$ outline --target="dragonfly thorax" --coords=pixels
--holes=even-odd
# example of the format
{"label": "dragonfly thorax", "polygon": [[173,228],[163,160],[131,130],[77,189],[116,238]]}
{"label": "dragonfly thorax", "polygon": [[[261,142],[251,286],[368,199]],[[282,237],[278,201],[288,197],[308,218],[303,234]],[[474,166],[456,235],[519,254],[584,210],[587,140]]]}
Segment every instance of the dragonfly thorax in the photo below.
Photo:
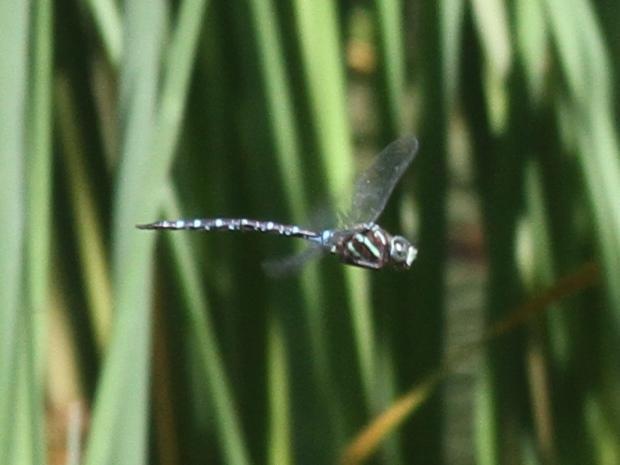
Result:
{"label": "dragonfly thorax", "polygon": [[323,236],[325,241],[323,245],[332,253],[338,256],[344,263],[371,269],[380,269],[386,266],[391,266],[398,269],[409,269],[418,251],[403,236],[393,236],[378,225],[371,223],[357,225],[347,230],[324,231]]}

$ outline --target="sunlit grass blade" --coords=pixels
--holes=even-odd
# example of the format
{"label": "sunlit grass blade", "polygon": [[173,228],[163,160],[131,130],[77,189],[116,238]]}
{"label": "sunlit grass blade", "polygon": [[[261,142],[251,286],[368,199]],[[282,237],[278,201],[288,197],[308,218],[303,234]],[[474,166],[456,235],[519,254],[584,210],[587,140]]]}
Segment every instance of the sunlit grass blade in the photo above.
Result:
{"label": "sunlit grass blade", "polygon": [[149,165],[147,184],[150,192],[156,192],[161,189],[161,181],[168,176],[178,141],[188,88],[201,26],[204,20],[204,15],[208,0],[184,0],[179,7],[178,18],[170,38],[170,42],[163,57],[163,69],[162,84],[153,143],[155,153]]}
{"label": "sunlit grass blade", "polygon": [[[0,463],[14,463],[14,443],[23,444],[13,427],[17,413],[17,362],[23,360],[20,349],[30,352],[34,350],[34,346],[24,347],[19,342],[24,331],[23,318],[29,318],[24,313],[24,300],[28,298],[22,285],[24,281],[24,243],[26,198],[24,198],[26,149],[25,142],[27,123],[28,60],[30,11],[28,3],[19,1],[4,1],[0,5],[0,120],[4,123],[0,124],[0,215],[4,220],[0,222],[0,321],[0,437]],[[36,389],[33,385],[27,389]]]}
{"label": "sunlit grass blade", "polygon": [[16,420],[17,442],[16,440],[17,463],[43,465],[46,461],[44,425],[45,403],[44,383],[45,353],[44,347],[47,315],[51,229],[51,127],[52,28],[51,3],[47,0],[38,0],[32,7],[32,35],[30,60],[31,82],[26,123],[27,137],[26,147],[28,155],[25,162],[26,202],[25,267],[23,319],[21,344],[17,377],[20,384],[17,408],[21,414]]}
{"label": "sunlit grass blade", "polygon": [[156,200],[152,190],[145,192],[147,171],[145,169],[152,157],[159,85],[159,66],[163,43],[165,6],[162,1],[139,1],[126,4],[124,29],[126,38],[132,38],[124,44],[121,72],[120,108],[123,112],[120,119],[122,135],[121,161],[114,205],[113,237],[114,245],[112,268],[113,285],[115,294],[115,321],[98,388],[85,460],[87,465],[97,465],[109,463],[124,464],[146,464],[148,455],[147,440],[150,358],[150,312],[151,290],[150,256],[154,238],[141,236],[133,227],[143,211],[155,212]]}
{"label": "sunlit grass blade", "polygon": [[[557,108],[559,118],[571,125],[565,133],[570,135],[566,141],[577,152],[595,225],[595,232],[604,273],[607,304],[604,316],[606,323],[599,337],[607,344],[616,344],[620,333],[620,288],[617,284],[620,279],[620,208],[620,160],[616,118],[611,104],[615,82],[611,78],[613,70],[595,10],[588,1],[572,0],[569,8],[565,3],[552,0],[547,0],[545,4],[547,16],[562,73],[567,85],[567,106]],[[619,411],[620,399],[616,394],[620,388],[620,376],[615,368],[620,362],[617,351],[605,351],[601,361],[601,368],[605,375],[605,395],[592,401],[608,404],[602,411]],[[616,433],[620,433],[620,421],[610,420]],[[607,447],[604,442],[597,442],[599,450]],[[589,427],[599,428],[595,423]],[[620,453],[616,447],[615,456]]]}
{"label": "sunlit grass blade", "polygon": [[344,186],[351,186],[354,170],[351,161],[351,151],[350,131],[347,119],[344,69],[342,63],[341,37],[336,21],[336,6],[331,2],[323,0],[316,1],[296,0],[294,4],[306,84],[309,94],[309,105],[316,131],[315,136],[321,156],[325,176],[330,194],[336,198],[336,194],[341,194]]}
{"label": "sunlit grass blade", "polygon": [[[51,234],[52,200],[51,191],[52,147],[52,121],[51,117],[52,99],[52,5],[50,0],[38,0],[33,9],[34,28],[32,45],[32,80],[29,109],[27,179],[28,184],[27,195],[28,206],[27,211],[28,218],[26,240],[29,305],[34,314],[42,315],[48,300],[49,269]],[[41,346],[37,346],[38,376],[42,374]],[[35,317],[34,321],[35,327],[43,323]],[[42,331],[36,337],[42,337]],[[42,330],[43,325],[37,329]]]}
{"label": "sunlit grass blade", "polygon": [[510,41],[508,17],[507,12],[507,8],[501,0],[474,0],[470,2],[473,13],[474,21],[480,36],[481,47],[488,62],[489,69],[500,74],[501,77],[505,79],[510,69],[512,54],[512,45]]}
{"label": "sunlit grass blade", "polygon": [[484,52],[484,71],[483,76],[485,83],[486,101],[492,129],[499,133],[506,123],[507,113],[507,80],[512,64],[512,45],[509,34],[508,25],[507,8],[501,0],[475,0],[471,2],[473,13],[473,18],[479,34],[481,47]]}
{"label": "sunlit grass blade", "polygon": [[405,43],[404,27],[405,21],[403,3],[399,0],[388,0],[386,1],[376,1],[375,5],[379,28],[379,38],[381,63],[378,69],[382,77],[386,97],[389,120],[384,122],[384,126],[389,129],[391,136],[399,136],[403,131],[403,104],[406,87],[406,77],[405,72],[406,58],[404,49]]}
{"label": "sunlit grass blade", "polygon": [[[305,80],[308,92],[308,103],[315,132],[316,145],[320,153],[322,170],[329,194],[332,199],[342,198],[343,187],[352,185],[353,166],[351,155],[350,132],[346,116],[344,71],[342,67],[342,59],[343,53],[340,46],[340,32],[337,27],[335,5],[325,0],[316,1],[298,0],[294,2]],[[350,319],[353,329],[364,394],[369,406],[372,402],[372,382],[374,370],[374,345],[369,300],[369,287],[366,275],[358,270],[344,269],[351,314]]]}
{"label": "sunlit grass blade", "polygon": [[104,46],[104,50],[107,54],[108,58],[113,65],[118,65],[121,58],[122,48],[122,22],[117,4],[112,0],[88,0],[87,4],[90,8],[91,15],[97,27]]}
{"label": "sunlit grass blade", "polygon": [[548,36],[548,27],[545,21],[543,5],[537,0],[517,0],[515,10],[515,41],[520,60],[523,64],[523,69],[528,85],[528,91],[537,103],[543,96],[544,87],[549,57]]}

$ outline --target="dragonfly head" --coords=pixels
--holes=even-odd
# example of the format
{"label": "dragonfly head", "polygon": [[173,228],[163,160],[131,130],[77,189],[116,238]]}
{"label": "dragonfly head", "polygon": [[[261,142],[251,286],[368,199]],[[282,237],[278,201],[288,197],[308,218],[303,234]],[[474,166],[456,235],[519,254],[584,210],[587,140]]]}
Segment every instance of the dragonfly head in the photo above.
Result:
{"label": "dragonfly head", "polygon": [[390,257],[392,265],[397,268],[406,270],[410,268],[417,255],[417,250],[408,240],[401,236],[392,236],[390,240]]}

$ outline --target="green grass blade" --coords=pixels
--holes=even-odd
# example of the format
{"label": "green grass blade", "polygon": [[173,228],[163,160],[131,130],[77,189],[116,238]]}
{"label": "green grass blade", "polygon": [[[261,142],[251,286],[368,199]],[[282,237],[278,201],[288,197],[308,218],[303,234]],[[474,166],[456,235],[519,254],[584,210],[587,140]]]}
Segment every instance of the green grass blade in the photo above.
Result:
{"label": "green grass blade", "polygon": [[286,73],[285,62],[281,40],[278,33],[277,20],[273,3],[269,0],[251,0],[250,5],[256,33],[256,38],[262,75],[269,109],[269,116],[274,138],[280,176],[284,183],[284,188],[288,201],[295,217],[300,218],[304,217],[304,194],[301,188],[303,184],[300,163],[300,145],[298,132],[295,123],[295,115],[290,87]]}
{"label": "green grass blade", "polygon": [[32,82],[28,109],[26,177],[26,211],[27,217],[25,241],[25,300],[23,334],[18,379],[21,384],[17,410],[22,413],[17,420],[19,430],[17,445],[19,463],[43,465],[46,461],[44,426],[45,402],[44,384],[45,356],[44,345],[47,313],[50,251],[51,211],[51,104],[52,50],[52,20],[51,1],[39,0],[33,4],[32,13],[33,24],[31,63]]}
{"label": "green grass blade", "polygon": [[[451,57],[447,56],[451,42],[442,42],[454,27],[455,33],[459,28],[458,16],[452,19],[445,12],[446,6],[439,2],[422,3],[417,17],[419,29],[417,35],[420,45],[419,68],[415,67],[416,77],[423,84],[422,93],[423,104],[420,109],[422,115],[417,132],[420,139],[420,152],[412,168],[419,218],[419,227],[414,236],[420,251],[410,274],[390,278],[398,281],[399,289],[390,301],[393,310],[406,329],[402,330],[398,326],[394,333],[399,360],[398,381],[401,389],[417,381],[439,363],[443,344],[443,327],[446,308],[446,274],[447,208],[446,201],[449,183],[447,158],[449,131],[449,118],[456,102],[448,100],[449,96],[444,93],[447,87],[444,81],[444,66]],[[441,399],[431,399],[424,411],[420,421],[406,426],[405,436],[415,439],[401,442],[406,462],[439,462],[442,441]],[[458,74],[450,78],[457,80]],[[458,44],[458,34],[454,41]]]}
{"label": "green grass blade", "polygon": [[[127,41],[122,61],[120,107],[123,112],[121,116],[122,134],[122,155],[114,207],[113,238],[115,243],[112,272],[115,296],[115,322],[98,389],[85,461],[87,465],[114,464],[139,464],[147,462],[147,431],[150,360],[150,254],[154,238],[141,235],[134,227],[142,211],[153,212],[156,208],[155,199],[146,199],[144,190],[146,171],[153,149],[160,58],[163,39],[165,6],[160,0],[127,2],[124,28]],[[145,193],[152,196],[152,190]]]}
{"label": "green grass blade", "polygon": [[153,157],[149,167],[150,193],[161,190],[162,181],[169,173],[179,136],[185,102],[201,25],[204,20],[204,14],[207,4],[207,0],[185,0],[180,6],[177,23],[172,35],[164,60],[163,80],[157,119],[157,128],[155,132],[154,146],[157,156]]}
{"label": "green grass blade", "polygon": [[[467,97],[469,118],[474,140],[473,155],[483,220],[486,251],[489,269],[485,318],[489,321],[499,320],[506,306],[515,305],[521,297],[521,283],[515,255],[516,229],[522,195],[523,149],[519,136],[530,129],[524,111],[523,85],[518,76],[507,76],[509,62],[493,61],[491,41],[507,39],[485,35],[478,23],[477,35],[482,44],[465,67],[467,76],[474,67],[477,73],[468,77],[480,80],[479,75],[495,76],[491,81],[478,82],[470,87]],[[518,362],[522,356],[522,340],[517,336],[489,343],[485,356],[484,367],[477,385],[476,437],[477,457],[481,463],[495,463],[505,456],[518,435],[511,422],[518,405],[519,393],[525,386]],[[502,107],[497,111],[492,111],[493,106]],[[500,66],[497,70],[489,66]]]}
{"label": "green grass blade", "polygon": [[[20,341],[23,325],[18,322],[23,316],[25,294],[23,289],[24,271],[23,264],[25,220],[24,176],[26,153],[25,142],[28,78],[28,65],[29,3],[20,1],[5,1],[0,4],[0,102],[0,120],[4,122],[0,126],[0,182],[1,190],[0,196],[0,216],[5,219],[0,222],[0,324],[1,337],[0,348],[0,463],[14,463],[12,453],[15,440],[19,441],[14,430],[16,411],[17,367]],[[35,347],[27,347],[28,352]]]}
{"label": "green grass blade", "polygon": [[[51,208],[52,204],[51,191],[52,146],[51,142],[52,128],[51,110],[52,78],[52,5],[50,0],[37,0],[34,10],[34,30],[32,70],[32,92],[30,98],[28,138],[29,146],[27,189],[28,215],[27,251],[29,304],[34,314],[42,315],[48,300],[49,268],[50,252]],[[39,346],[37,360],[41,363]],[[35,325],[41,323],[35,318]],[[42,369],[40,364],[38,371]]]}
{"label": "green grass blade", "polygon": [[[210,305],[201,285],[201,278],[197,270],[197,265],[193,257],[190,244],[188,238],[178,234],[168,236],[175,261],[178,280],[184,295],[188,313],[189,326],[193,332],[194,345],[203,375],[209,387],[212,405],[216,415],[215,426],[221,442],[226,463],[237,465],[245,465],[250,463],[248,455],[242,434],[239,418],[235,408],[231,387],[221,357],[213,324],[209,316]],[[168,187],[162,207],[167,218],[181,218],[181,213],[174,195],[173,189]]]}
{"label": "green grass blade", "polygon": [[[278,178],[283,183],[283,190],[292,214],[292,220],[302,220],[308,218],[306,195],[303,190],[304,178],[299,132],[296,124],[299,120],[295,110],[289,75],[286,68],[286,58],[273,2],[269,0],[255,0],[250,3],[256,36],[260,67],[265,91],[270,125],[274,141]],[[302,295],[300,309],[305,314],[313,358],[313,380],[320,389],[329,392],[331,388],[329,359],[324,322],[324,306],[318,304],[324,297],[325,291],[321,285],[316,267],[309,267],[303,274],[301,291]],[[288,442],[290,419],[287,415],[283,415],[283,407],[281,402],[285,402],[284,395],[280,402],[272,397],[272,460],[279,460],[283,456],[291,460],[290,451],[283,446]],[[285,356],[282,352],[286,350],[286,340],[273,340],[271,365],[273,372],[274,389],[290,375],[283,370],[281,358]],[[331,402],[326,408],[328,417],[334,418],[335,402]],[[268,325],[279,328],[278,331],[287,331],[279,327],[282,322],[272,321]],[[276,334],[275,329],[268,335],[274,338],[283,337]],[[333,394],[326,394],[327,398],[334,400]]]}
{"label": "green grass blade", "polygon": [[474,21],[481,39],[481,46],[484,52],[488,67],[495,72],[499,73],[505,79],[510,69],[512,56],[512,45],[510,41],[508,17],[505,4],[499,0],[473,0],[471,4],[473,12]]}
{"label": "green grass blade", "polygon": [[620,196],[620,163],[618,137],[615,128],[615,119],[611,105],[612,83],[609,78],[612,72],[600,29],[596,21],[594,11],[588,3],[581,0],[572,0],[570,8],[563,2],[547,0],[546,5],[548,19],[558,53],[563,74],[568,84],[571,118],[580,161],[584,174],[597,229],[601,255],[604,265],[608,298],[613,310],[609,315],[616,326],[616,333],[620,331],[620,288],[616,285],[620,278],[620,237],[617,233],[620,229],[620,207],[617,200]]}
{"label": "green grass blade", "polygon": [[[342,198],[343,187],[352,185],[353,169],[351,151],[350,132],[346,116],[344,71],[342,67],[342,51],[340,47],[340,32],[337,27],[335,6],[331,2],[322,0],[318,1],[296,0],[294,4],[300,43],[303,68],[308,94],[310,111],[318,147],[329,194],[332,199]],[[366,275],[358,270],[344,270],[351,314],[350,319],[353,329],[363,391],[369,406],[372,402],[374,363],[374,346],[369,301],[369,287]]]}
{"label": "green grass blade", "polygon": [[343,186],[351,186],[354,171],[351,162],[351,151],[350,132],[347,120],[345,97],[345,79],[340,44],[341,36],[336,21],[336,8],[333,3],[325,0],[312,1],[306,0],[296,0],[294,4],[306,83],[309,93],[309,104],[316,131],[316,138],[321,155],[330,194],[336,198],[335,194],[342,194]]}
{"label": "green grass blade", "polygon": [[379,69],[381,73],[387,98],[387,104],[389,120],[385,122],[385,126],[392,129],[392,133],[400,135],[403,129],[403,118],[402,114],[406,80],[405,72],[404,31],[403,6],[401,0],[388,0],[384,1],[375,1],[378,19],[382,62]]}
{"label": "green grass blade", "polygon": [[123,37],[122,22],[118,9],[114,0],[88,0],[88,4],[92,16],[98,29],[106,52],[111,63],[118,65],[120,61],[122,52],[122,41]]}
{"label": "green grass blade", "polygon": [[512,64],[512,45],[509,34],[507,13],[506,8],[501,0],[472,0],[472,6],[474,21],[477,27],[482,49],[485,57],[484,78],[486,86],[486,102],[493,129],[499,133],[506,123],[507,113],[507,80]]}
{"label": "green grass blade", "polygon": [[63,75],[56,80],[56,96],[55,101],[58,135],[62,149],[66,182],[73,217],[75,218],[76,247],[79,252],[80,275],[83,279],[83,285],[90,321],[92,322],[95,344],[98,350],[103,351],[109,339],[112,316],[112,305],[113,297],[111,288],[109,264],[105,251],[105,242],[103,236],[103,229],[98,219],[92,183],[84,166],[87,152],[85,141],[81,137],[83,129],[74,117],[77,107],[70,83]]}
{"label": "green grass blade", "polygon": [[535,100],[540,100],[543,96],[546,73],[546,67],[548,63],[548,27],[545,22],[543,5],[537,0],[517,0],[515,10],[515,40],[528,84],[528,90]]}
{"label": "green grass blade", "polygon": [[271,413],[268,456],[267,463],[274,465],[287,465],[293,463],[291,431],[290,399],[288,393],[290,389],[290,382],[287,378],[286,350],[285,340],[280,323],[276,319],[272,319],[268,327],[269,373],[269,388],[270,396],[269,401]]}
{"label": "green grass blade", "polygon": [[465,4],[465,0],[444,0],[440,3],[439,20],[441,21],[440,36],[442,47],[443,92],[446,105],[453,105],[456,101],[460,74],[463,20]]}

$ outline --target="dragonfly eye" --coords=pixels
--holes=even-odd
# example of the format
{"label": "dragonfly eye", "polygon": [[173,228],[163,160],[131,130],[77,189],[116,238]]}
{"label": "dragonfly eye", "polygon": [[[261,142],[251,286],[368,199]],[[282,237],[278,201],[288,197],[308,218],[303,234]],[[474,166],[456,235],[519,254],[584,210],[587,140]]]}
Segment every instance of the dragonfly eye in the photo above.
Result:
{"label": "dragonfly eye", "polygon": [[408,240],[401,236],[393,236],[390,242],[390,256],[394,265],[405,269],[409,269],[417,254],[417,250]]}

